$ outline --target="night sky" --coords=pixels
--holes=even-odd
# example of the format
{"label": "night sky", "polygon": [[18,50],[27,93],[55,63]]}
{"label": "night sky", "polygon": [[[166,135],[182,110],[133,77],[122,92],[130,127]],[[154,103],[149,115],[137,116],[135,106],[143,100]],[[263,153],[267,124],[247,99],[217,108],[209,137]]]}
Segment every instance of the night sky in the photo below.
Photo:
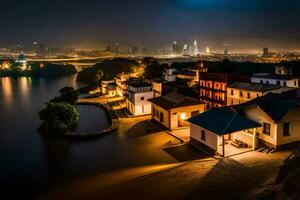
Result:
{"label": "night sky", "polygon": [[196,38],[201,48],[209,46],[213,49],[222,48],[224,44],[228,44],[235,50],[245,50],[260,49],[265,46],[276,49],[300,49],[300,0],[294,0],[47,0],[0,0],[1,18],[0,47],[11,45],[30,43],[37,41],[41,43],[60,46],[65,45],[83,48],[100,48],[111,42],[121,42],[130,44],[157,47],[165,47],[174,40],[185,42],[191,42]]}

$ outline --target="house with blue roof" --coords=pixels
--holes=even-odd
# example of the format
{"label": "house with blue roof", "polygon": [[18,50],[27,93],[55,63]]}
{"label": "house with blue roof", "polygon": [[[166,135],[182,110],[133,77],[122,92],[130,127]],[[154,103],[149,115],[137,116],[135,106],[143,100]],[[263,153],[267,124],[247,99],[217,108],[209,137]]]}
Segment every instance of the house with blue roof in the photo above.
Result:
{"label": "house with blue roof", "polygon": [[190,133],[191,142],[204,148],[211,153],[227,156],[233,153],[237,153],[243,150],[254,150],[261,146],[275,149],[279,149],[298,144],[300,140],[300,99],[280,94],[270,93],[266,95],[252,100],[245,103],[233,106],[220,108],[213,108],[199,115],[193,117],[188,120],[191,124]]}

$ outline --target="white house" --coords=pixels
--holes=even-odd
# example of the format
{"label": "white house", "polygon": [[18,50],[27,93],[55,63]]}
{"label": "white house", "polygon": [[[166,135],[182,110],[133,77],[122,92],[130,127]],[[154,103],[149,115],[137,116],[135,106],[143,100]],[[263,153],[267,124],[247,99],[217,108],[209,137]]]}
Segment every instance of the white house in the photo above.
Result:
{"label": "white house", "polygon": [[299,86],[299,77],[297,77],[281,74],[277,74],[261,73],[257,73],[259,74],[254,74],[251,78],[251,82],[254,83],[268,84],[281,86],[285,87],[289,87],[298,88]]}
{"label": "white house", "polygon": [[148,100],[152,103],[152,119],[170,130],[173,130],[182,127],[186,127],[191,125],[185,120],[200,113],[204,112],[204,103],[196,99],[191,98],[180,94],[175,92],[172,92],[165,95]]}
{"label": "white house", "polygon": [[116,88],[116,94],[119,96],[123,96],[125,93],[127,88],[126,81],[130,79],[131,78],[135,78],[136,76],[136,74],[134,73],[126,73],[122,72],[124,73],[117,74],[117,77],[116,75],[114,82],[115,80]]}
{"label": "white house", "polygon": [[300,142],[300,101],[286,95],[270,93],[266,95],[236,106],[221,108],[215,108],[194,117],[188,120],[191,124],[191,128],[190,132],[191,142],[201,146],[213,153],[217,153],[226,156],[231,153],[227,150],[231,148],[240,149],[256,149],[259,145],[274,149],[278,149],[297,144]]}
{"label": "white house", "polygon": [[177,76],[176,71],[177,73],[177,69],[175,68],[166,68],[165,70],[164,68],[163,75],[164,80],[169,81],[175,81]]}
{"label": "white house", "polygon": [[151,114],[151,103],[147,100],[154,97],[154,93],[151,85],[147,83],[139,82],[131,82],[133,83],[128,83],[127,94],[126,92],[125,98],[126,102],[126,106],[130,113],[134,116],[144,115]]}
{"label": "white house", "polygon": [[267,94],[271,92],[274,93],[280,93],[288,91],[295,89],[296,88],[284,87],[276,85],[265,84],[257,83],[237,82],[234,82],[234,83],[228,86],[227,87],[227,105],[234,105],[244,103],[251,100],[256,98]]}

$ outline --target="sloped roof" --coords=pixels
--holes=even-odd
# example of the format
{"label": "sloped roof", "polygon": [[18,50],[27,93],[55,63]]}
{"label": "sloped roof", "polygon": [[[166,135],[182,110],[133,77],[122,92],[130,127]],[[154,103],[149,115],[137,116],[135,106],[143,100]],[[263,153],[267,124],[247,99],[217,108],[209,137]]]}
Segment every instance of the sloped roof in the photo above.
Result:
{"label": "sloped roof", "polygon": [[276,122],[280,122],[283,117],[290,111],[297,106],[300,106],[300,100],[295,98],[292,98],[286,95],[280,94],[268,93],[267,95],[260,97],[257,98],[242,104],[234,106],[231,107],[239,113],[243,113],[245,109],[246,109],[251,106],[256,106],[260,108],[261,109]]}
{"label": "sloped roof", "polygon": [[166,110],[183,107],[197,105],[204,104],[201,101],[188,97],[175,92],[171,92],[171,93],[165,95],[147,100],[154,104]]}
{"label": "sloped roof", "polygon": [[199,115],[193,117],[188,120],[191,123],[197,125],[215,133],[220,136],[232,133],[239,131],[255,128],[261,126],[261,124],[255,122],[248,119],[237,113],[229,108],[213,108]]}
{"label": "sloped roof", "polygon": [[253,83],[240,82],[236,82],[228,86],[228,88],[232,88],[244,90],[251,91],[259,91],[264,92],[273,90],[281,88],[279,87],[281,86],[267,84]]}
{"label": "sloped roof", "polygon": [[295,79],[300,77],[291,76],[289,75],[277,74],[272,74],[266,73],[268,74],[263,73],[261,74],[254,74],[253,77],[258,78],[272,79],[283,80],[290,80]]}

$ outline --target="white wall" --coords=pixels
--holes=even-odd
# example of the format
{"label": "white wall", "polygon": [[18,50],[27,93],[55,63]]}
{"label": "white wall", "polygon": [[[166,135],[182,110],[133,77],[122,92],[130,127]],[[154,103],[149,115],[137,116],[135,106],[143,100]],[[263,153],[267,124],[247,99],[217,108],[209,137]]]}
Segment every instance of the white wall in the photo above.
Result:
{"label": "white wall", "polygon": [[[207,146],[216,151],[218,150],[217,146],[218,136],[212,132],[208,130],[198,126],[194,124],[191,124],[190,129],[190,137],[202,143]],[[204,130],[206,135],[206,141],[201,140],[201,131]]]}
{"label": "white wall", "polygon": [[253,145],[253,135],[248,135],[250,134],[245,133],[242,131],[234,133],[231,134],[231,139],[234,140],[235,140],[235,139],[243,142],[247,144],[252,147]]}
{"label": "white wall", "polygon": [[[289,87],[298,88],[299,86],[299,80],[297,79],[285,80],[275,79],[271,79],[256,77],[251,77],[251,82],[254,83],[261,83],[262,80],[264,84],[266,84],[277,85],[277,81],[280,81],[280,86],[284,86]],[[284,83],[285,81],[286,85]]]}
{"label": "white wall", "polygon": [[276,146],[277,128],[277,126],[275,122],[263,111],[260,108],[256,107],[251,107],[245,111],[246,117],[253,121],[257,122],[263,125],[263,123],[269,123],[270,125],[270,135],[263,134],[263,127],[258,128],[257,131],[259,134],[259,139]]}
{"label": "white wall", "polygon": [[[277,145],[281,145],[290,143],[298,141],[300,141],[300,108],[297,107],[292,111],[287,114],[278,125],[277,128]],[[286,123],[290,123],[290,135],[288,136],[284,136],[283,133],[283,124]]]}
{"label": "white wall", "polygon": [[[136,116],[139,115],[144,115],[151,114],[152,110],[152,108],[151,103],[147,100],[154,97],[154,93],[152,90],[151,92],[139,93],[133,93],[134,97],[134,102],[130,102],[134,104],[134,111],[132,111],[128,107],[128,111],[129,109],[132,113],[132,114]],[[144,100],[140,99],[143,97],[144,97]],[[129,101],[128,99],[127,101]]]}

